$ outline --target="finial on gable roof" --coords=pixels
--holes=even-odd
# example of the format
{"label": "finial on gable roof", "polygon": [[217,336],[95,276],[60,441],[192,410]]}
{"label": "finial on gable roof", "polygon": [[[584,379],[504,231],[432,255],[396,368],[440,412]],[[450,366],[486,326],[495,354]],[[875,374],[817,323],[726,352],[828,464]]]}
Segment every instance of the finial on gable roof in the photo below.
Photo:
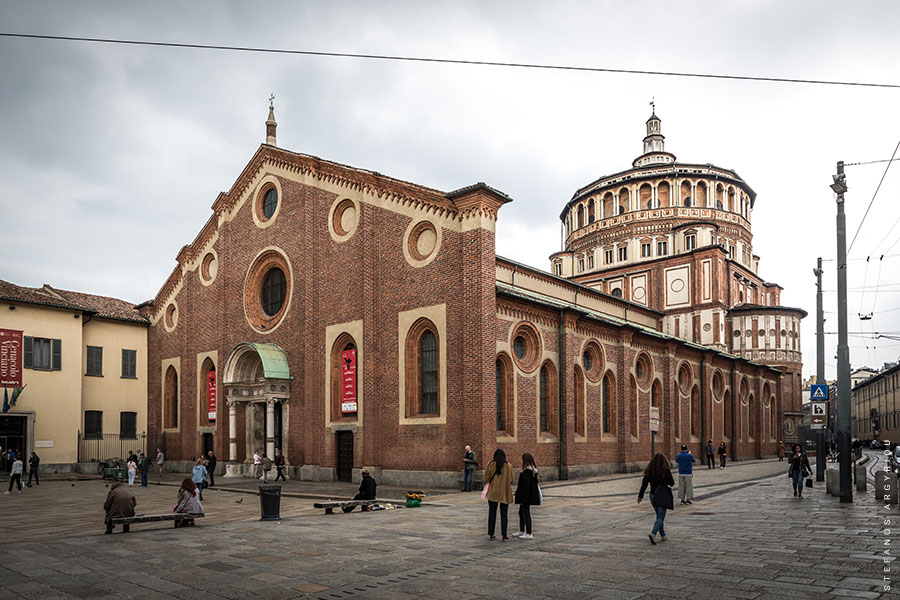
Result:
{"label": "finial on gable roof", "polygon": [[269,112],[266,124],[266,144],[277,146],[276,133],[277,123],[274,114],[274,100],[275,96],[274,93],[269,96]]}

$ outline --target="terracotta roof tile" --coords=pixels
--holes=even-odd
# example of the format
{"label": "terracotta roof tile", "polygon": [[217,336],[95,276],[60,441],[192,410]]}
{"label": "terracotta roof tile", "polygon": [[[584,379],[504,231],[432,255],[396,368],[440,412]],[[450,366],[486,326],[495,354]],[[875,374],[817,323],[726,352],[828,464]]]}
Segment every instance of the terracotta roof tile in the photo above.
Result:
{"label": "terracotta roof tile", "polygon": [[16,285],[6,281],[0,280],[0,299],[94,313],[97,317],[141,323],[149,323],[148,319],[139,313],[132,303],[119,299],[73,291],[56,289],[46,284],[41,288],[33,288]]}

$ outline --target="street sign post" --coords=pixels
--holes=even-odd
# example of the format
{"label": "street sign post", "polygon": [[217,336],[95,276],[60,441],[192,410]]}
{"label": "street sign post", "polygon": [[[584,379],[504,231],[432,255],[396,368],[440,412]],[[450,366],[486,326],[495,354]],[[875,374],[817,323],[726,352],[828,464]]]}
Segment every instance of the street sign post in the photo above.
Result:
{"label": "street sign post", "polygon": [[827,402],[810,402],[811,429],[823,429],[826,427],[828,418]]}

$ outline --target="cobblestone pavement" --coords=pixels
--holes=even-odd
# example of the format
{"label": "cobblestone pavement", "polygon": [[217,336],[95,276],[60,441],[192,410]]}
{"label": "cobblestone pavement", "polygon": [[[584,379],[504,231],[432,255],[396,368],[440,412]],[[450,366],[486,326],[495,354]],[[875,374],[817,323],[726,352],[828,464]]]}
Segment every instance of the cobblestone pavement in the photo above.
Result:
{"label": "cobblestone pavement", "polygon": [[[204,493],[207,516],[194,528],[174,529],[164,523],[136,524],[129,534],[102,535],[102,502],[108,489],[102,481],[48,481],[19,495],[0,495],[0,598],[315,598],[319,599],[366,598],[718,598],[889,598],[894,593],[883,589],[885,543],[896,534],[883,532],[885,516],[899,532],[900,511],[877,504],[871,491],[856,494],[854,503],[842,505],[818,484],[799,501],[792,497],[784,462],[755,461],[695,474],[696,502],[671,513],[665,525],[671,541],[651,546],[647,538],[653,519],[649,505],[635,503],[639,477],[622,474],[578,482],[549,482],[544,486],[546,505],[534,509],[535,540],[489,541],[486,534],[486,502],[476,494],[449,493],[439,497],[437,506],[324,516],[308,498],[282,497],[282,521],[259,522],[259,499],[249,494],[210,490]],[[174,503],[175,487],[153,485],[136,491],[139,512],[167,512]],[[349,493],[355,486],[340,484],[307,485],[297,481],[297,489]],[[510,531],[517,529],[514,505],[510,511]]]}

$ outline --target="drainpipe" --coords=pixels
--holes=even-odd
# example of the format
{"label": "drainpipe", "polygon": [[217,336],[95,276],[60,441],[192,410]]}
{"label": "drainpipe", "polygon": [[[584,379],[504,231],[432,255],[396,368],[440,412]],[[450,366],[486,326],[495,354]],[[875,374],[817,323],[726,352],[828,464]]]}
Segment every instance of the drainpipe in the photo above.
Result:
{"label": "drainpipe", "polygon": [[707,390],[705,371],[705,354],[702,354],[700,364],[700,378],[701,382],[700,391],[700,415],[701,413],[700,442],[704,445],[700,448],[703,453],[703,447],[706,444],[701,440],[708,439],[705,432],[706,404]]}
{"label": "drainpipe", "polygon": [[558,425],[559,469],[559,480],[568,480],[568,471],[566,463],[565,427],[564,410],[564,375],[566,371],[565,365],[564,338],[564,309],[560,309],[559,316],[558,341],[559,366],[558,387]]}
{"label": "drainpipe", "polygon": [[731,460],[735,460],[736,449],[736,443],[735,422],[735,400],[737,395],[737,391],[735,388],[735,377],[736,359],[733,363],[731,370],[731,391],[730,400],[731,408],[730,431],[731,447],[730,452]]}

